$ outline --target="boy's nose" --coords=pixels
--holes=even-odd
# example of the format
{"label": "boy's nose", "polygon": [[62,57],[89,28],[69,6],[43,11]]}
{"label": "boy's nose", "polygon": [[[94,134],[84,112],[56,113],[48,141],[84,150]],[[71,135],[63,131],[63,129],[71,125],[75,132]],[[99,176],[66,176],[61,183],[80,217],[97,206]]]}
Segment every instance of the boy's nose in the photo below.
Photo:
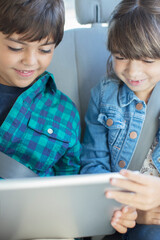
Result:
{"label": "boy's nose", "polygon": [[23,56],[22,63],[27,66],[34,66],[37,62],[37,60],[36,53],[32,51],[29,51],[25,52]]}

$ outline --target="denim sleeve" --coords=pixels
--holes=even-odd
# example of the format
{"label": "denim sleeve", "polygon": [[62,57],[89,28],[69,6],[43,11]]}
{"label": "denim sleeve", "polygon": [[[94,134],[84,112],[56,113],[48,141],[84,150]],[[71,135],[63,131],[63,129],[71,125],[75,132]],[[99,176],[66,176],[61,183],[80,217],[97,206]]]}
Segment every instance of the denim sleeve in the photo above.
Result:
{"label": "denim sleeve", "polygon": [[97,87],[92,90],[91,94],[91,98],[89,104],[87,113],[85,118],[86,126],[83,143],[82,145],[81,164],[81,174],[94,173],[104,173],[109,172],[111,171],[110,162],[110,155],[109,150],[107,144],[107,129],[99,122],[98,121],[98,116],[100,112],[101,85],[99,84]]}

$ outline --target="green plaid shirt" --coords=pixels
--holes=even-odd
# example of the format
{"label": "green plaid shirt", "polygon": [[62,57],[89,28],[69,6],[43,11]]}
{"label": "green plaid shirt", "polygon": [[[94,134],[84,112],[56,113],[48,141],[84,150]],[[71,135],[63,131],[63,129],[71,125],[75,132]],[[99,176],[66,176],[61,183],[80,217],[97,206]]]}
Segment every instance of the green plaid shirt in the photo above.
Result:
{"label": "green plaid shirt", "polygon": [[81,148],[79,140],[80,134],[80,124],[78,111],[70,99],[58,90],[56,88],[54,81],[53,75],[45,71],[34,84],[19,96],[0,128],[0,151],[4,152],[4,153],[25,165],[40,176],[68,175],[79,173],[80,163],[80,150]]}

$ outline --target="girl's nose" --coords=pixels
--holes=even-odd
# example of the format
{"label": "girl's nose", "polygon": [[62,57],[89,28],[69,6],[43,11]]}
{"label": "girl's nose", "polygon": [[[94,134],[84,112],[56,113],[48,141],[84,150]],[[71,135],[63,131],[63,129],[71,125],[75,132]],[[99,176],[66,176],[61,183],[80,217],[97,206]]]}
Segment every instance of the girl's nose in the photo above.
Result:
{"label": "girl's nose", "polygon": [[135,60],[129,60],[127,66],[127,70],[126,68],[129,77],[132,79],[135,79],[138,75],[139,77],[139,75],[142,71],[141,61]]}

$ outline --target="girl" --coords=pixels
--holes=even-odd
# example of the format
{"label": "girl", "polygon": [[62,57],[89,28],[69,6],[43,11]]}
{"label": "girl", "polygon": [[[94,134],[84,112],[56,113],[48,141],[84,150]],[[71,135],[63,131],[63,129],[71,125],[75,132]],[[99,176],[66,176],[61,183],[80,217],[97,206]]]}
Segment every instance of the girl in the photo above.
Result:
{"label": "girl", "polygon": [[[82,166],[81,173],[95,173],[118,172],[122,169],[126,169],[128,166],[136,147],[141,131],[144,122],[148,100],[155,86],[160,80],[160,46],[159,42],[160,36],[160,1],[154,0],[122,0],[113,13],[109,24],[108,41],[108,50],[112,53],[108,63],[108,77],[103,79],[96,87],[92,89],[91,98],[86,116],[86,128],[83,145],[82,162]],[[137,240],[142,239],[160,239],[160,223],[159,208],[155,208],[154,212],[158,220],[154,227],[155,222],[150,217],[146,218],[146,215],[151,216],[150,212],[139,211],[137,221],[138,225],[127,233],[124,237],[130,240],[135,239]],[[159,178],[160,166],[160,162],[158,161],[160,153],[160,128],[155,138],[142,167],[141,172],[154,175]],[[150,229],[154,230],[147,234]]]}

